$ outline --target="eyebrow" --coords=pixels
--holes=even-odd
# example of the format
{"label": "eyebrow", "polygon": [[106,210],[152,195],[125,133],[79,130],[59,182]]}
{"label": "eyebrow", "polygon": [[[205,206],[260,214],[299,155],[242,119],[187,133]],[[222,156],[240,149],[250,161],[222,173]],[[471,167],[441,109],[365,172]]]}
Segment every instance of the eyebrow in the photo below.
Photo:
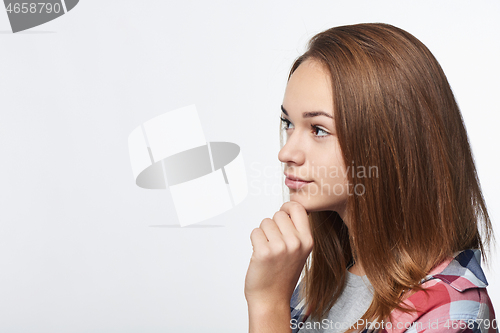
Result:
{"label": "eyebrow", "polygon": [[[321,111],[313,111],[311,112],[305,112],[301,115],[303,115],[303,118],[309,118],[319,116],[325,116],[333,119],[333,117],[329,114],[325,112]],[[281,109],[284,114],[288,116],[289,116],[288,112],[284,109],[283,105],[281,105]]]}

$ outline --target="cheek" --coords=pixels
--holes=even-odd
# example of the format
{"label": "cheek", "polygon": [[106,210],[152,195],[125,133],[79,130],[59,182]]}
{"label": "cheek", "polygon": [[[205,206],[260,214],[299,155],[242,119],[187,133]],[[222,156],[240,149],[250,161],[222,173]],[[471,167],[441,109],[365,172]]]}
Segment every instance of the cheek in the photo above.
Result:
{"label": "cheek", "polygon": [[333,155],[335,156],[328,156],[329,158],[322,161],[318,161],[317,166],[315,166],[314,170],[316,178],[319,181],[330,184],[344,184],[347,180],[347,175],[348,169],[347,171],[341,156]]}
{"label": "cheek", "polygon": [[346,169],[346,165],[343,158],[340,147],[336,139],[335,142],[331,142],[320,150],[316,152],[316,159],[318,164],[328,169],[328,174],[336,172],[340,174],[345,174]]}
{"label": "cheek", "polygon": [[315,185],[315,189],[311,188],[311,190],[316,190],[313,196],[322,201],[329,202],[335,202],[339,200],[343,200],[347,197],[349,192],[348,175],[347,173],[351,170],[346,168],[341,156],[334,155],[336,156],[329,156],[329,158],[324,160],[316,169]]}
{"label": "cheek", "polygon": [[290,192],[290,200],[300,202],[309,211],[335,210],[345,204],[350,192],[347,173],[351,171],[350,168],[346,168],[339,146],[337,145],[319,150],[310,150],[309,159],[310,164],[308,170],[314,182],[301,191],[294,191]]}

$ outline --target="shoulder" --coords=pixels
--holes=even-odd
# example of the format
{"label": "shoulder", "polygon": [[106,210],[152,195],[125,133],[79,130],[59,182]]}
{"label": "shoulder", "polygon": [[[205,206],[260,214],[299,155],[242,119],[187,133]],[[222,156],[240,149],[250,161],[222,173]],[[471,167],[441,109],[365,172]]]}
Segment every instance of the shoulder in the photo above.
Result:
{"label": "shoulder", "polygon": [[437,279],[424,284],[425,291],[419,291],[409,297],[407,303],[418,311],[408,316],[407,320],[396,320],[407,323],[411,323],[411,329],[407,332],[420,332],[430,330],[435,331],[446,330],[482,332],[496,332],[497,324],[493,307],[487,292],[486,288],[476,288],[472,287],[461,291],[454,288],[447,282]]}
{"label": "shoulder", "polygon": [[420,284],[425,290],[415,292],[402,303],[418,311],[408,314],[393,310],[391,324],[386,324],[385,331],[393,333],[405,331],[409,333],[415,332],[432,331],[437,332],[444,331],[493,333],[498,331],[494,310],[486,289],[488,284],[480,265],[480,250],[466,250],[457,254],[434,269],[430,273]]}

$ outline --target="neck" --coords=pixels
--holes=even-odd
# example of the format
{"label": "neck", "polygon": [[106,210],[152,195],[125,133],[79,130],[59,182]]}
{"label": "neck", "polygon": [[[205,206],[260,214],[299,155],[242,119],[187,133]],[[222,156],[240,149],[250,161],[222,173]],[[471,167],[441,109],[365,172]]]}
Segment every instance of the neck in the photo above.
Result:
{"label": "neck", "polygon": [[360,276],[366,275],[361,265],[362,264],[356,263],[354,265],[350,267],[348,271],[353,274]]}
{"label": "neck", "polygon": [[[350,272],[356,275],[357,275],[361,276],[366,275],[364,270],[362,266],[359,262],[355,262],[348,270]],[[345,210],[339,210],[338,212],[344,223],[347,227],[349,232],[349,230],[350,224],[345,214]]]}

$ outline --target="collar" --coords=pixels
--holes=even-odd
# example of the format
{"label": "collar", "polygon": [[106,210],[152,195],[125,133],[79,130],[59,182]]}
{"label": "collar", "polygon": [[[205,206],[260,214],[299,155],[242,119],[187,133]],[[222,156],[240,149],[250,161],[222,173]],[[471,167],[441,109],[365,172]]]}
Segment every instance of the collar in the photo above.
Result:
{"label": "collar", "polygon": [[460,292],[464,291],[471,288],[485,288],[489,285],[480,264],[481,262],[481,251],[478,249],[468,249],[466,250],[457,252],[454,254],[454,258],[450,258],[434,268],[425,278],[421,280],[421,283],[434,279],[438,279],[448,284],[455,289]]}

